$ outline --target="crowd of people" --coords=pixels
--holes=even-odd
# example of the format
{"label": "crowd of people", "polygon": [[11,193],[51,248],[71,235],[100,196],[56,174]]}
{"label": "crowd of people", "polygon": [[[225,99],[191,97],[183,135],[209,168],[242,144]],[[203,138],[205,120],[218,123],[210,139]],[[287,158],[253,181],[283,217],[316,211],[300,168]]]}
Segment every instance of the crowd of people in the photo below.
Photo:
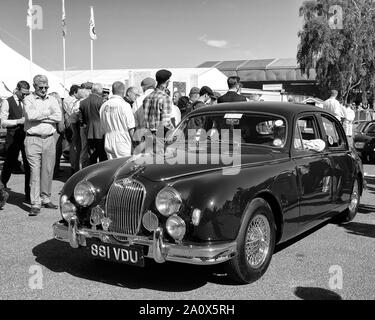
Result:
{"label": "crowd of people", "polygon": [[24,192],[25,196],[24,202],[30,204],[29,216],[39,215],[42,207],[53,209],[59,208],[51,200],[52,180],[63,172],[60,166],[64,140],[69,141],[69,160],[72,174],[90,165],[106,160],[132,155],[136,143],[134,135],[136,130],[145,129],[152,134],[156,134],[157,129],[162,126],[167,129],[174,129],[186,114],[205,105],[234,101],[247,101],[240,93],[241,86],[239,77],[228,77],[228,92],[222,96],[207,86],[191,88],[188,97],[177,91],[171,93],[168,89],[172,74],[169,70],[161,69],[155,73],[155,79],[147,76],[140,84],[141,91],[136,85],[126,88],[123,82],[117,81],[112,84],[112,94],[99,83],[86,82],[80,85],[72,85],[68,96],[63,99],[55,92],[47,94],[49,87],[47,78],[42,75],[35,76],[33,80],[34,91],[30,93],[30,84],[25,81],[19,81],[13,95],[2,102],[0,117],[2,127],[7,129],[6,142],[6,156],[1,174],[0,191],[0,208],[4,206],[8,198],[7,185],[21,152],[25,176]]}

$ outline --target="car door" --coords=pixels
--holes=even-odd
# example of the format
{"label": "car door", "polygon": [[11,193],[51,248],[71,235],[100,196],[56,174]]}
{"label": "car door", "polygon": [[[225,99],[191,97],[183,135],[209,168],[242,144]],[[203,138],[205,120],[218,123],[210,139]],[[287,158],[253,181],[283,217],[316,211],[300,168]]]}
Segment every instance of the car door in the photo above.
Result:
{"label": "car door", "polygon": [[334,215],[335,211],[342,210],[346,207],[350,200],[350,196],[352,191],[354,178],[353,176],[354,168],[354,163],[342,125],[336,118],[330,115],[322,113],[320,117],[320,123],[328,151],[327,155],[330,160],[332,168],[332,202],[336,210],[332,212]]}
{"label": "car door", "polygon": [[319,223],[319,217],[324,213],[329,212],[332,208],[331,198],[332,196],[332,177],[330,160],[322,150],[314,147],[315,143],[324,145],[318,123],[317,119],[314,114],[304,114],[297,117],[294,126],[293,141],[291,149],[291,155],[296,167],[297,175],[299,186],[300,220],[300,226],[303,230],[306,226],[307,229],[309,225]]}

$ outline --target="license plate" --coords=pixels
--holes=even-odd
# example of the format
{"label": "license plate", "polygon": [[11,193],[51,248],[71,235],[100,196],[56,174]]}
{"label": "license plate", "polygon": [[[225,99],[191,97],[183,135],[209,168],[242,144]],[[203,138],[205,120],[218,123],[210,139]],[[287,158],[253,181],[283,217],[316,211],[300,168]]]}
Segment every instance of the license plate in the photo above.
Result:
{"label": "license plate", "polygon": [[92,243],[88,245],[90,255],[94,258],[128,264],[143,267],[144,265],[144,261],[143,248],[139,246],[119,246],[111,244],[103,243]]}

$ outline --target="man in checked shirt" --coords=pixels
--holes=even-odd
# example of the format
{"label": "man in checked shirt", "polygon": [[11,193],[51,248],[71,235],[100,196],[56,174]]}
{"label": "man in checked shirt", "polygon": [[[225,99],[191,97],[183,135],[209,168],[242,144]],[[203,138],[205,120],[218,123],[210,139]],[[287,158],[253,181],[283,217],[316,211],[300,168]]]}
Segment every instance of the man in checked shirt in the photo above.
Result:
{"label": "man in checked shirt", "polygon": [[172,106],[173,102],[170,96],[166,93],[170,80],[172,73],[168,70],[162,69],[157,71],[155,77],[157,84],[156,89],[146,97],[143,103],[144,115],[144,121],[146,129],[150,131],[153,136],[157,136],[156,143],[154,146],[158,151],[162,151],[163,147],[162,148],[163,142],[158,139],[159,135],[155,134],[160,130],[163,130],[163,134],[165,134],[167,130],[174,129],[173,125],[171,121],[172,111]]}
{"label": "man in checked shirt", "polygon": [[157,84],[156,89],[146,97],[143,103],[145,122],[146,128],[150,130],[154,134],[162,126],[168,129],[174,129],[171,121],[172,105],[173,103],[171,98],[165,91],[169,84],[170,78],[172,74],[170,71],[162,69],[162,70],[157,71],[155,78],[156,78]]}

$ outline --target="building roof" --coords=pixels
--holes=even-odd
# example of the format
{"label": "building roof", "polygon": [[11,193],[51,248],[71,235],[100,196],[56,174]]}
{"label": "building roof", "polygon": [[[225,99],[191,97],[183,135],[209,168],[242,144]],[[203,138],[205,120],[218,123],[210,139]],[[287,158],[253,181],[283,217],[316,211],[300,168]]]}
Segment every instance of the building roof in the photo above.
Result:
{"label": "building roof", "polygon": [[282,81],[301,82],[315,82],[316,73],[312,68],[310,71],[310,76],[302,75],[301,71],[295,58],[281,58],[275,59],[242,60],[228,61],[206,61],[197,67],[214,67],[218,69],[228,76],[236,75],[240,77],[242,82],[273,82],[277,81],[284,82]]}

